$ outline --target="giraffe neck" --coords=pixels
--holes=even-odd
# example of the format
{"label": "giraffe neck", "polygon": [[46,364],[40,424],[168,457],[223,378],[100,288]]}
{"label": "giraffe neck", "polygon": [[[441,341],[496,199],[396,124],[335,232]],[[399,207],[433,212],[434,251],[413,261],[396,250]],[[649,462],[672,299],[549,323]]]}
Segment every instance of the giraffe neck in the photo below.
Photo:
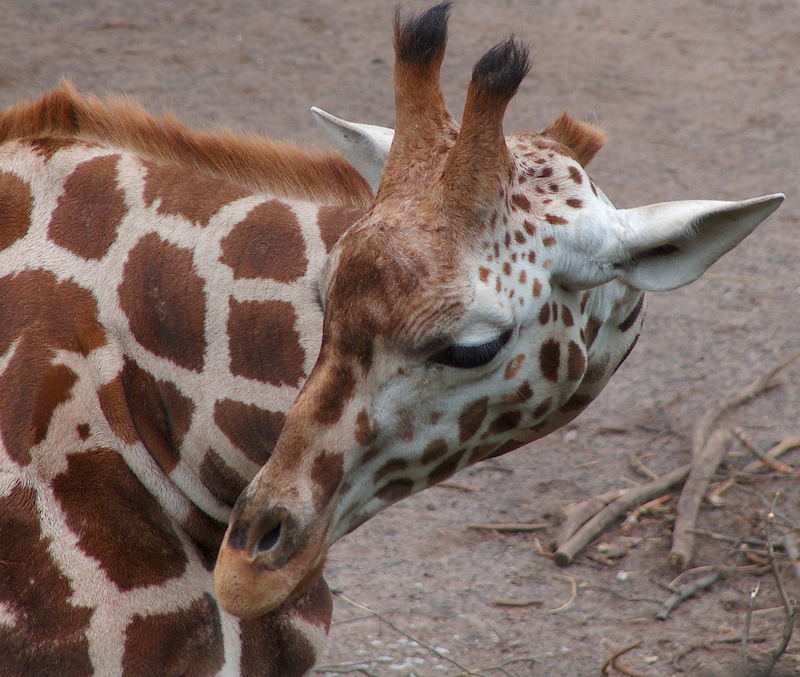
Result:
{"label": "giraffe neck", "polygon": [[[0,255],[0,273],[4,280],[28,278],[39,287],[80,289],[97,315],[75,330],[98,379],[96,394],[105,420],[87,423],[79,433],[86,448],[112,435],[131,469],[165,509],[211,556],[218,547],[233,501],[267,459],[289,409],[317,357],[322,317],[315,295],[315,284],[330,247],[363,210],[353,206],[322,205],[310,201],[257,194],[187,168],[143,159],[126,151],[64,139],[39,139],[11,144],[7,164],[16,167],[15,178],[28,187],[44,180],[52,192],[34,197],[30,220],[21,242],[42,264],[38,271],[30,271],[31,261],[12,246]],[[41,449],[42,462],[62,465],[63,459]]]}

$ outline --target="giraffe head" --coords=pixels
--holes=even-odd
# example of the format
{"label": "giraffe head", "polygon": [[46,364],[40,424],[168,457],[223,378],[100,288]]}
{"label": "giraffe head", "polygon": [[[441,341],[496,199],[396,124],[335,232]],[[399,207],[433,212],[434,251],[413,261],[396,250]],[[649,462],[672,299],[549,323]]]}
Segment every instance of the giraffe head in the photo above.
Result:
{"label": "giraffe head", "polygon": [[322,344],[317,363],[292,408],[272,456],[236,502],[215,572],[217,596],[227,611],[244,617],[262,614],[304,589],[323,565],[328,546],[391,503],[442,480],[465,466],[520,446],[570,419],[598,392],[633,345],[641,319],[641,290],[669,289],[695,280],[712,262],[743,239],[783,198],[777,195],[737,203],[690,201],[617,211],[583,170],[604,140],[600,130],[563,116],[540,134],[503,135],[503,111],[528,70],[527,50],[511,39],[489,50],[474,66],[460,128],[447,112],[439,87],[439,68],[444,54],[448,5],[442,4],[415,18],[395,17],[396,130],[384,167],[382,150],[392,132],[362,125],[350,127],[350,156],[378,190],[371,208],[335,245],[319,283],[324,316]]}

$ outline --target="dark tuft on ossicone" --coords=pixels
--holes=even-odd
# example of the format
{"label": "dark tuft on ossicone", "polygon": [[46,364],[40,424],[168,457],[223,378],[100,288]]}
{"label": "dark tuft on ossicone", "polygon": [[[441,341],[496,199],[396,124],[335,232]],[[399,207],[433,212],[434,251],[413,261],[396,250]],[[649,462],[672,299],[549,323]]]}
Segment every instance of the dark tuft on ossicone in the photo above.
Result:
{"label": "dark tuft on ossicone", "polygon": [[472,83],[488,95],[505,99],[510,99],[516,92],[522,80],[530,70],[530,60],[528,48],[511,37],[496,45],[483,55],[473,68]]}
{"label": "dark tuft on ossicone", "polygon": [[396,55],[400,61],[416,65],[425,65],[442,53],[446,45],[447,37],[447,24],[451,8],[451,2],[447,1],[437,5],[418,15],[403,15],[398,7],[394,20],[394,36]]}

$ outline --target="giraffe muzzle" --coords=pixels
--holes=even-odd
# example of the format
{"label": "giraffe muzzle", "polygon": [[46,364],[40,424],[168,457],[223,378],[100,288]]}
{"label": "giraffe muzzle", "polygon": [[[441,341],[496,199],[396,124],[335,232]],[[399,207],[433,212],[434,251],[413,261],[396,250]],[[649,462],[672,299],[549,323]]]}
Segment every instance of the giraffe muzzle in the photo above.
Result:
{"label": "giraffe muzzle", "polygon": [[241,618],[252,618],[268,613],[305,589],[305,582],[315,577],[321,569],[325,559],[329,519],[318,517],[305,526],[288,508],[281,506],[255,511],[244,498],[235,508],[217,560],[214,576],[217,600],[226,611]]}

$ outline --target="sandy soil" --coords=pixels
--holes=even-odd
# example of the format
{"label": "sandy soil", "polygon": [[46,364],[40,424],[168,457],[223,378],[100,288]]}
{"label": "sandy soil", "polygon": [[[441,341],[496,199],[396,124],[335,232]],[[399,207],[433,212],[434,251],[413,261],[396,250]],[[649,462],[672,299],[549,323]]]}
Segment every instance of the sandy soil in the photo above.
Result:
{"label": "sandy soil", "polygon": [[[568,569],[558,569],[536,546],[551,542],[566,503],[643,480],[630,463],[636,453],[658,474],[687,462],[691,423],[709,404],[747,383],[800,345],[797,182],[800,175],[800,5],[794,0],[674,0],[670,2],[518,0],[460,0],[454,14],[443,82],[451,109],[460,111],[472,63],[491,45],[511,32],[532,42],[535,67],[505,119],[509,131],[542,127],[563,109],[603,124],[611,139],[592,166],[593,175],[619,207],[680,198],[739,199],[783,190],[789,196],[783,207],[750,238],[690,288],[651,297],[644,337],[604,395],[569,427],[536,444],[462,473],[453,480],[471,489],[433,488],[386,511],[332,549],[328,579],[343,595],[380,613],[400,630],[339,598],[324,674],[457,675],[463,666],[483,675],[598,675],[610,648],[642,642],[624,658],[640,675],[738,675],[740,638],[750,590],[762,583],[750,632],[752,653],[760,666],[780,641],[783,625],[774,578],[741,569],[660,621],[653,619],[675,574],[666,564],[674,498],[666,510],[601,538],[619,557],[595,544]],[[64,0],[5,0],[0,28],[0,106],[49,89],[64,75],[83,89],[130,93],[155,111],[169,107],[188,122],[205,126],[223,124],[317,145],[326,144],[306,110],[314,103],[344,117],[387,125],[392,123],[390,3],[351,0],[194,2],[103,0],[88,4]],[[774,473],[726,493],[723,507],[704,506],[699,528],[737,536],[762,536],[763,501],[782,489],[778,505],[786,523],[800,525],[797,472],[779,477]],[[784,371],[781,385],[725,418],[724,424],[740,426],[760,451],[800,430],[800,363]],[[730,544],[701,537],[696,565],[737,564]],[[543,522],[547,528],[533,534],[506,534],[468,529],[469,522]],[[774,675],[800,675],[800,639],[794,639]],[[726,459],[728,467],[742,467],[751,457],[736,445]],[[800,582],[785,565],[784,576],[790,596],[800,597]],[[496,605],[503,598],[537,602],[521,609]],[[569,608],[552,613],[568,601],[573,581],[577,596]],[[787,462],[800,465],[797,451]]]}

